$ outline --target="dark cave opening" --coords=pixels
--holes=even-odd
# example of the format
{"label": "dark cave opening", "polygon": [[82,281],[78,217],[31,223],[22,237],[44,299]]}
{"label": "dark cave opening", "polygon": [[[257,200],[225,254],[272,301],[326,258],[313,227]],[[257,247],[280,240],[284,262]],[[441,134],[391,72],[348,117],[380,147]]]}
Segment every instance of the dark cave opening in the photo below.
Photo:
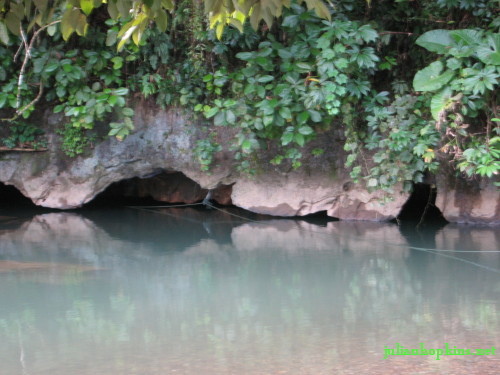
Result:
{"label": "dark cave opening", "polygon": [[[90,202],[84,206],[88,208],[97,207],[101,207],[134,205],[141,206],[164,205],[177,205],[201,203],[207,195],[209,191],[203,188],[197,183],[180,172],[162,171],[146,178],[142,178],[136,177],[115,182],[110,185]],[[212,203],[227,206],[232,204],[231,199],[232,185],[221,185],[213,190],[211,195]]]}
{"label": "dark cave opening", "polygon": [[300,216],[294,217],[311,224],[314,224],[319,226],[326,227],[329,222],[332,222],[339,221],[339,219],[334,217],[328,216],[326,210],[322,211],[321,211],[303,216]]}
{"label": "dark cave opening", "polygon": [[426,225],[439,226],[444,225],[447,223],[438,207],[435,206],[437,190],[433,185],[422,183],[418,183],[413,186],[413,191],[407,201],[403,206],[397,218],[397,222],[402,225],[417,226]]}
{"label": "dark cave opening", "polygon": [[21,225],[26,220],[30,220],[33,216],[55,211],[52,209],[37,206],[28,198],[21,193],[16,187],[0,182],[0,224],[3,229],[15,229]]}
{"label": "dark cave opening", "polygon": [[0,182],[0,208],[10,208],[14,207],[17,208],[22,207],[29,208],[33,208],[37,207],[30,199],[26,197],[15,187],[11,185],[7,185]]}
{"label": "dark cave opening", "polygon": [[[207,196],[208,190],[203,188],[198,184],[180,172],[162,171],[148,178],[140,178],[136,177],[116,182],[109,186],[83,207],[86,208],[115,207],[132,206],[147,206],[162,205],[166,206],[199,203]],[[402,208],[396,220],[400,225],[409,227],[422,226],[441,226],[447,223],[439,209],[435,206],[436,194],[436,188],[429,184],[420,183],[415,185],[412,193]],[[14,209],[25,209],[49,211],[53,210],[37,206],[13,186],[0,183],[0,208]],[[231,197],[232,185],[222,185],[212,191],[212,204],[224,206],[232,206]],[[301,217],[302,220],[319,225],[325,225],[330,221],[339,220],[327,216],[325,211]]]}

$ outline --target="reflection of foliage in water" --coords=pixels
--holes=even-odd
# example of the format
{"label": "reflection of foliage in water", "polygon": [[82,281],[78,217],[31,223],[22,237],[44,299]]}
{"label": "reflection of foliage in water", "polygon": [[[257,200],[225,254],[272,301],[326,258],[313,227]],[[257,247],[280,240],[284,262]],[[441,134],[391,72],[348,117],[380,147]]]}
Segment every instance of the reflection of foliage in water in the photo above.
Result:
{"label": "reflection of foliage in water", "polygon": [[[115,238],[110,242],[100,231],[88,232],[86,238],[93,238],[95,249],[81,246],[70,255],[81,259],[90,259],[106,271],[72,283],[58,282],[68,276],[59,273],[49,285],[41,279],[10,275],[0,280],[0,338],[0,363],[8,352],[15,362],[18,357],[18,320],[21,324],[22,339],[28,346],[26,352],[59,364],[59,356],[72,363],[85,360],[94,363],[98,357],[117,374],[132,374],[125,366],[136,359],[159,366],[168,363],[180,363],[196,354],[196,362],[208,361],[223,374],[236,364],[255,374],[272,363],[273,371],[296,362],[304,368],[332,369],[347,361],[351,352],[367,353],[380,345],[382,337],[409,338],[448,335],[463,337],[467,331],[483,340],[488,332],[499,332],[500,323],[495,300],[497,293],[492,275],[458,262],[441,261],[433,254],[373,246],[387,237],[385,232],[377,241],[345,236],[336,243],[328,237],[302,239],[296,235],[292,245],[276,237],[292,238],[293,230],[272,231],[267,238],[259,226],[240,228],[239,237],[232,236],[233,246],[204,239],[182,252],[150,251],[150,242],[138,244]],[[28,312],[24,312],[27,299],[30,303]],[[61,243],[71,240],[72,236],[65,236]],[[345,224],[340,232],[349,233]]]}
{"label": "reflection of foliage in water", "polygon": [[33,338],[38,335],[37,322],[34,310],[30,309],[25,309],[17,315],[11,314],[7,317],[3,318],[0,317],[0,337],[4,340],[16,343],[25,336]]}
{"label": "reflection of foliage in water", "polygon": [[120,294],[115,296],[110,296],[110,306],[111,310],[109,315],[102,311],[96,312],[96,308],[94,302],[90,300],[76,300],[71,308],[66,311],[64,318],[59,319],[60,325],[63,329],[65,335],[76,336],[81,340],[111,344],[118,342],[125,342],[130,341],[130,329],[135,319],[135,304],[130,297]]}
{"label": "reflection of foliage in water", "polygon": [[476,305],[471,305],[465,300],[460,300],[459,319],[465,328],[469,329],[482,330],[487,330],[491,327],[498,327],[500,324],[500,318],[498,314],[498,311],[495,305],[496,301],[481,301]]}

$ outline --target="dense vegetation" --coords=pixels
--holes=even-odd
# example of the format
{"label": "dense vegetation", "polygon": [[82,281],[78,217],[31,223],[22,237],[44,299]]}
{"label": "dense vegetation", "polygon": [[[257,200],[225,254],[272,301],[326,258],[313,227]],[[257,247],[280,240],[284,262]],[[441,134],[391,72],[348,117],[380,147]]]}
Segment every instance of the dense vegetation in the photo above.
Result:
{"label": "dense vegetation", "polygon": [[[493,1],[452,0],[392,1],[341,0],[328,2],[329,15],[315,2],[304,4],[293,2],[278,12],[260,13],[258,17],[221,16],[210,24],[198,0],[182,0],[171,4],[171,14],[157,8],[150,18],[120,10],[114,15],[105,8],[83,7],[84,1],[67,2],[82,7],[57,8],[41,22],[23,23],[21,15],[17,18],[20,31],[9,25],[14,2],[0,1],[0,39],[5,43],[0,48],[0,106],[7,114],[2,122],[12,130],[3,142],[11,148],[21,143],[39,147],[35,122],[29,118],[35,106],[49,106],[56,112],[63,112],[68,123],[59,131],[64,140],[63,148],[71,157],[79,154],[98,139],[95,132],[104,120],[112,119],[109,134],[123,140],[133,129],[133,102],[138,96],[155,102],[162,107],[177,105],[211,120],[216,127],[227,126],[237,129],[233,145],[219,145],[210,135],[197,143],[196,152],[202,169],[209,170],[214,153],[225,147],[234,149],[241,171],[253,172],[253,155],[272,143],[278,151],[270,163],[290,163],[295,169],[300,167],[306,144],[332,127],[342,128],[345,137],[346,163],[354,180],[364,180],[370,189],[390,189],[400,181],[408,190],[413,182],[421,182],[426,171],[437,172],[440,163],[450,164],[467,177],[484,176],[494,179],[500,168],[500,129],[496,91],[500,74],[500,20]],[[67,20],[68,8],[87,17]],[[309,151],[318,156],[326,150],[316,148]],[[107,2],[122,5],[125,0]],[[149,22],[155,18],[158,28]],[[85,36],[70,35],[74,31]],[[280,16],[273,23],[272,15]]]}

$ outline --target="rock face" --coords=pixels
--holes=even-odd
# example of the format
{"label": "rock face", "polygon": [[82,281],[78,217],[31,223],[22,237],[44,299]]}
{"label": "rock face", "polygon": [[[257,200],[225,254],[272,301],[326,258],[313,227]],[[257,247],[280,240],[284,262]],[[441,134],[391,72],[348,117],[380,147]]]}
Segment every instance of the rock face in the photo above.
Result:
{"label": "rock face", "polygon": [[[311,144],[311,148],[320,147],[327,151],[320,157],[306,157],[301,168],[295,171],[286,165],[276,167],[269,163],[272,152],[261,154],[255,162],[256,175],[249,177],[236,172],[233,155],[229,150],[216,153],[210,173],[202,172],[194,152],[198,140],[207,138],[207,124],[195,123],[179,111],[154,109],[143,103],[136,106],[135,131],[122,142],[108,137],[82,156],[70,159],[60,151],[60,137],[56,135],[55,129],[61,126],[61,118],[52,114],[43,115],[49,146],[49,151],[37,153],[7,152],[0,154],[0,182],[14,186],[39,206],[64,209],[79,207],[88,202],[113,183],[134,178],[134,183],[127,187],[130,194],[137,196],[151,196],[160,201],[180,203],[190,203],[202,200],[209,189],[213,189],[213,199],[222,204],[232,204],[259,213],[280,216],[299,216],[324,211],[330,216],[345,220],[360,220],[383,221],[392,219],[398,215],[409,195],[396,193],[393,200],[384,203],[384,195],[379,192],[370,193],[360,186],[352,183],[348,172],[343,167],[345,157],[341,145],[342,137],[341,132],[334,130],[325,133]],[[438,188],[438,204],[447,219],[453,221],[498,222],[498,191],[485,187],[467,210],[455,209],[456,203],[448,198],[451,190],[446,185],[441,192],[441,184]],[[227,149],[234,135],[229,128],[210,128],[211,132],[215,133],[217,142]],[[466,202],[468,198],[461,197],[459,202]]]}
{"label": "rock face", "polygon": [[451,222],[461,223],[500,224],[500,190],[484,179],[467,180],[458,178],[452,173],[443,173],[437,176],[436,183],[438,193],[436,199],[436,205],[442,212],[445,218]]}
{"label": "rock face", "polygon": [[382,202],[383,194],[371,193],[350,183],[346,176],[342,179],[334,179],[321,173],[307,174],[302,171],[288,173],[283,176],[267,174],[253,180],[243,179],[234,184],[232,197],[233,203],[238,206],[254,212],[279,216],[302,216],[325,210],[329,216],[338,218],[342,220],[361,220],[380,221],[389,220],[397,216],[407,198],[406,194],[397,195],[394,200],[384,204]]}

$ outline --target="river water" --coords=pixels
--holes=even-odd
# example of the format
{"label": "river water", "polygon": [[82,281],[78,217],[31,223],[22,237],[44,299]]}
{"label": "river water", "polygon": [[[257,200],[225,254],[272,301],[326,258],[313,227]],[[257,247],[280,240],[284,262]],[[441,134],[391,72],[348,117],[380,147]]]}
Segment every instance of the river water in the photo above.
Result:
{"label": "river water", "polygon": [[[151,211],[125,208],[74,213],[60,212],[26,216],[0,211],[0,375],[33,375],[300,374],[498,374],[500,370],[500,258],[499,249],[499,228],[448,225],[440,229],[417,230],[390,224],[339,222],[311,222],[271,218],[253,222],[219,211],[194,208],[170,208]],[[398,355],[383,357],[393,347],[436,349],[447,345],[451,348],[499,350],[493,355],[448,355],[436,360],[436,355]]]}

